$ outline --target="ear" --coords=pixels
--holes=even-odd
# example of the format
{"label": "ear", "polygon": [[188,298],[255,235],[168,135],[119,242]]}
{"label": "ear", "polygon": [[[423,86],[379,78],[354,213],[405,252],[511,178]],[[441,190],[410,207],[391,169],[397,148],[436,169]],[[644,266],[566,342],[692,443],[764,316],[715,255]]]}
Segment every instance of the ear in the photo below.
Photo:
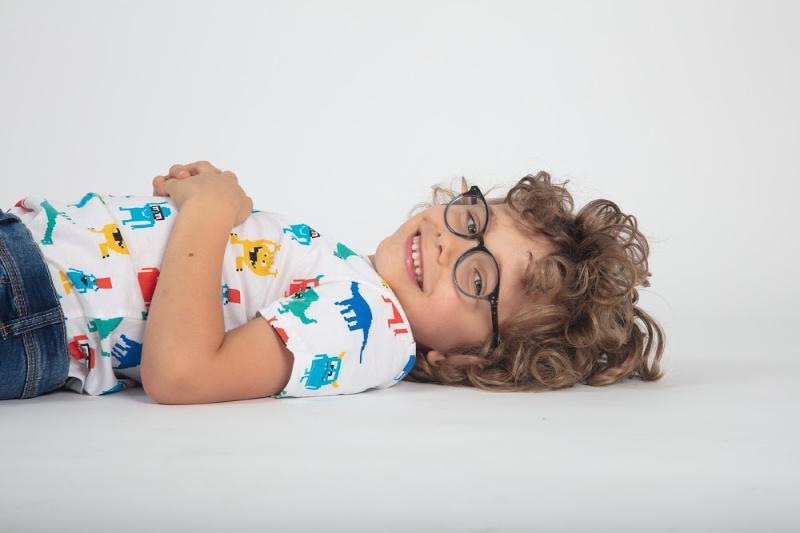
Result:
{"label": "ear", "polygon": [[448,356],[442,352],[435,350],[429,350],[426,355],[426,358],[429,364],[433,366],[436,366]]}

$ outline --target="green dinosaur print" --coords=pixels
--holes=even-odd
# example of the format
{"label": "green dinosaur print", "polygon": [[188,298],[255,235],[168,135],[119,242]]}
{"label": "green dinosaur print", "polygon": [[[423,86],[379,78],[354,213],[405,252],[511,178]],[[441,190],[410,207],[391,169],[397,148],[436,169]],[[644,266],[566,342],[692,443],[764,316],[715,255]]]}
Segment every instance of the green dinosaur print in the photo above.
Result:
{"label": "green dinosaur print", "polygon": [[346,260],[348,257],[357,255],[355,252],[342,243],[337,243],[337,248],[333,255],[343,260]]}
{"label": "green dinosaur print", "polygon": [[47,225],[44,237],[41,241],[41,244],[46,245],[53,245],[52,235],[56,222],[57,216],[62,216],[71,221],[73,220],[65,213],[57,210],[46,200],[43,200],[40,204],[46,214],[47,220]]}
{"label": "green dinosaur print", "polygon": [[299,318],[303,324],[317,323],[317,320],[306,316],[306,312],[312,303],[319,300],[319,296],[311,287],[294,294],[291,299],[280,305],[278,312],[284,314],[289,312]]}

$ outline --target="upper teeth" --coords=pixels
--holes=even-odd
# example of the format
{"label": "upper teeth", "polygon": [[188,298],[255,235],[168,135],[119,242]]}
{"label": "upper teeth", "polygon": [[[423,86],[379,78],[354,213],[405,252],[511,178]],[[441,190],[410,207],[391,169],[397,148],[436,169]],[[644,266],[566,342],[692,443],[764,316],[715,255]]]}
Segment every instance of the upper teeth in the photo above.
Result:
{"label": "upper teeth", "polygon": [[411,253],[414,269],[418,283],[422,286],[422,269],[419,262],[420,254],[420,244],[419,246],[420,237],[419,235],[413,236],[411,248],[412,252]]}

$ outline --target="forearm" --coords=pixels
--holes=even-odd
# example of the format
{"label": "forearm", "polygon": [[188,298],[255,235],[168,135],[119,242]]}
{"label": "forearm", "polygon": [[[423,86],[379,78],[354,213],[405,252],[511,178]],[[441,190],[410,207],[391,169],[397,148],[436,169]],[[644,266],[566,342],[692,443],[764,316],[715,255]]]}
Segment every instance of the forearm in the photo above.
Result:
{"label": "forearm", "polygon": [[157,286],[152,298],[144,338],[141,373],[150,376],[182,376],[202,358],[212,357],[222,343],[225,334],[220,292],[222,265],[226,243],[232,226],[231,221],[205,200],[188,201],[182,206],[170,236],[162,264]]}

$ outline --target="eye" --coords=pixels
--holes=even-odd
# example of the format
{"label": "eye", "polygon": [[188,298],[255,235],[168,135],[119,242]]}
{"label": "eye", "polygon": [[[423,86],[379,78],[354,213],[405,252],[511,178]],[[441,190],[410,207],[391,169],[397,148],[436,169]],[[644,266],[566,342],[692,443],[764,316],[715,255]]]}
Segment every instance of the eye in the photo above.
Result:
{"label": "eye", "polygon": [[477,223],[471,213],[467,213],[467,230],[470,235],[474,235],[477,231]]}
{"label": "eye", "polygon": [[475,270],[472,279],[472,285],[474,289],[474,293],[477,297],[482,294],[483,286],[483,281],[481,275],[479,271]]}

